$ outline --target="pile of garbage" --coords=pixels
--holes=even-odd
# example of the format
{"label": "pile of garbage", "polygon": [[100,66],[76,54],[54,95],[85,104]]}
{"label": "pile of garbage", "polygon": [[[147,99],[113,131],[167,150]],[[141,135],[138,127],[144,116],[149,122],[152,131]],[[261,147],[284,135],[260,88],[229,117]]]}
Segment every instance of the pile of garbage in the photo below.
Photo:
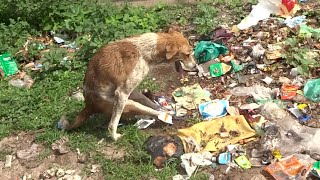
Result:
{"label": "pile of garbage", "polygon": [[[187,69],[180,63],[180,68],[187,72],[191,81],[184,78],[181,82],[185,85],[172,92],[172,98],[162,96],[155,99],[157,103],[167,110],[174,111],[173,124],[178,120],[192,118],[199,118],[204,121],[184,129],[179,129],[175,135],[152,136],[146,142],[145,149],[152,157],[154,164],[161,169],[169,159],[179,157],[181,161],[181,166],[185,169],[186,175],[177,175],[172,179],[189,179],[201,167],[215,168],[219,166],[227,166],[226,174],[233,169],[241,169],[260,168],[267,174],[275,179],[302,179],[310,176],[320,178],[319,170],[320,156],[320,123],[319,119],[320,93],[320,78],[311,73],[307,75],[303,74],[300,69],[288,64],[284,56],[286,45],[285,41],[292,35],[310,38],[314,43],[315,50],[308,56],[319,60],[319,29],[312,25],[308,25],[306,16],[294,16],[300,7],[297,1],[259,0],[259,4],[255,6],[249,16],[239,24],[230,29],[222,27],[214,32],[211,40],[200,40],[196,42],[194,55],[198,62],[198,66],[194,70]],[[223,86],[221,93],[217,92],[218,88],[205,87],[200,85],[199,79],[211,83],[216,83]],[[150,121],[142,128],[146,128],[155,121]],[[273,14],[278,17],[269,17]],[[195,81],[199,82],[190,84]]]}
{"label": "pile of garbage", "polygon": [[[45,60],[45,54],[49,53],[52,47],[57,47],[63,49],[71,55],[80,49],[75,45],[75,42],[70,42],[64,39],[68,39],[67,35],[57,33],[52,31],[51,33],[51,37],[29,37],[24,45],[21,50],[14,54],[7,52],[0,55],[0,78],[9,78],[9,85],[19,88],[31,88],[34,83],[33,79],[29,74],[32,72],[40,71],[41,72],[47,69],[48,64]],[[60,65],[68,62],[74,57],[70,56],[66,56],[60,60]],[[23,62],[20,64],[18,64],[16,59],[19,55],[23,57]]]}

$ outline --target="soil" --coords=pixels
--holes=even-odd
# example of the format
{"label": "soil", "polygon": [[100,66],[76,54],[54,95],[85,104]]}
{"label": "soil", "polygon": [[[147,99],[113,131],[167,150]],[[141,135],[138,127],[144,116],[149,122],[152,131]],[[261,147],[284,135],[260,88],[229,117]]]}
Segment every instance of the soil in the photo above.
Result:
{"label": "soil", "polygon": [[[2,157],[0,164],[0,179],[7,180],[16,179],[20,179],[24,176],[33,178],[34,179],[38,179],[45,174],[46,171],[54,167],[61,168],[63,171],[72,170],[76,171],[71,175],[79,175],[82,179],[93,180],[100,179],[104,179],[102,171],[97,170],[97,172],[91,173],[84,173],[84,167],[92,167],[92,163],[89,156],[88,162],[84,163],[79,163],[77,153],[70,151],[66,154],[58,155],[54,154],[51,149],[45,149],[40,143],[37,149],[38,150],[34,153],[34,157],[24,159],[16,158],[17,152],[21,152],[23,150],[28,151],[32,145],[36,144],[35,139],[35,133],[27,133],[23,132],[17,135],[4,138],[0,143],[0,149],[4,149],[9,152],[11,152],[12,158],[13,156],[11,167],[5,167],[5,157]],[[108,146],[106,145],[96,151],[100,151],[107,159],[116,160],[120,160],[124,158],[125,154],[124,150],[118,149],[114,149],[114,147]],[[57,179],[55,176],[53,179]]]}

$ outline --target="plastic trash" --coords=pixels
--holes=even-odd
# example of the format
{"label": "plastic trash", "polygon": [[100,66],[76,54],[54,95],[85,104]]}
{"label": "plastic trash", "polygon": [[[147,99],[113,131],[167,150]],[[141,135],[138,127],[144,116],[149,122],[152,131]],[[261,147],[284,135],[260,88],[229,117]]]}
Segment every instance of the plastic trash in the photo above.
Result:
{"label": "plastic trash", "polygon": [[225,165],[230,163],[231,161],[231,153],[230,152],[227,152],[219,154],[218,159],[219,164]]}
{"label": "plastic trash", "polygon": [[315,29],[305,24],[302,24],[300,27],[299,33],[298,35],[302,37],[309,38],[313,37],[319,39],[320,37],[320,28]]}
{"label": "plastic trash", "polygon": [[165,112],[162,112],[162,113],[158,115],[158,119],[168,124],[173,124],[172,120],[172,116],[169,114]]}
{"label": "plastic trash", "polygon": [[[251,128],[244,116],[240,115],[238,116],[227,116],[220,118],[216,119],[213,121],[206,121],[196,124],[189,128],[179,129],[177,135],[183,140],[185,147],[185,152],[194,152],[194,147],[198,148],[201,152],[209,151],[210,152],[217,152],[224,149],[227,145],[239,143],[237,142],[241,141],[245,141],[251,138],[256,135],[255,131]],[[225,138],[221,137],[221,133],[229,133],[229,138]],[[190,138],[194,140],[191,147],[189,144]]]}
{"label": "plastic trash", "polygon": [[6,155],[5,158],[6,156],[5,161],[5,163],[4,167],[6,168],[10,168],[12,164],[13,156],[11,155]]}
{"label": "plastic trash", "polygon": [[60,44],[65,42],[65,40],[59,37],[54,37],[54,39],[56,42],[56,43]]}
{"label": "plastic trash", "polygon": [[253,8],[250,14],[237,25],[237,28],[241,30],[246,29],[252,26],[257,24],[260,20],[263,20],[269,18],[271,14],[278,14],[284,16],[289,16],[290,14],[294,14],[294,8],[296,4],[296,0],[259,0],[259,3],[255,6]]}
{"label": "plastic trash", "polygon": [[315,162],[312,167],[311,171],[311,175],[312,174],[316,177],[320,178],[320,161],[316,162]]}
{"label": "plastic trash", "polygon": [[18,79],[11,79],[8,83],[13,86],[15,87],[22,88],[29,88],[33,85],[34,81],[30,76],[26,75],[25,75],[23,79],[24,80]]}
{"label": "plastic trash", "polygon": [[15,87],[21,88],[25,87],[26,83],[22,80],[18,79],[13,79],[9,81],[9,84]]}
{"label": "plastic trash", "polygon": [[227,109],[229,105],[229,102],[226,100],[214,100],[212,101],[200,104],[199,107],[200,114],[201,114],[203,119],[206,120],[210,120],[215,118],[219,118],[225,116],[227,113]]}
{"label": "plastic trash", "polygon": [[283,84],[281,88],[281,99],[284,100],[290,100],[294,98],[296,96],[297,92],[297,90],[301,87],[293,85]]}
{"label": "plastic trash", "polygon": [[272,176],[276,179],[302,179],[301,174],[302,171],[307,168],[295,157],[297,156],[292,156],[288,158],[287,158],[275,163],[271,164],[264,169]]}
{"label": "plastic trash", "polygon": [[303,92],[304,90],[304,96],[310,100],[314,101],[315,102],[319,102],[320,100],[320,79],[313,79],[315,80],[311,80],[307,81],[307,82],[304,87]]}
{"label": "plastic trash", "polygon": [[191,178],[187,175],[181,175],[179,174],[174,176],[173,175],[172,180],[187,180]]}
{"label": "plastic trash", "polygon": [[221,54],[225,54],[228,50],[225,46],[211,42],[212,41],[200,41],[195,48],[194,55],[197,60],[198,60],[199,64],[204,63],[208,61],[212,60],[216,58]]}
{"label": "plastic trash", "polygon": [[31,146],[23,150],[21,150],[17,151],[17,158],[20,159],[30,159],[35,157],[38,156],[40,151],[39,146],[38,144],[32,144]]}
{"label": "plastic trash", "polygon": [[13,57],[10,53],[7,53],[0,55],[0,69],[4,69],[3,70],[5,77],[9,76],[10,75],[16,74],[18,72],[18,68],[16,63]]}
{"label": "plastic trash", "polygon": [[136,122],[135,126],[139,129],[145,129],[146,128],[155,122],[155,120],[153,119],[150,120],[146,119],[140,119],[140,120]]}
{"label": "plastic trash", "polygon": [[306,16],[296,16],[298,17],[291,18],[287,18],[284,22],[288,27],[292,28],[298,25],[300,25],[306,20]]}
{"label": "plastic trash", "polygon": [[312,118],[311,115],[305,114],[300,111],[300,109],[296,108],[289,108],[288,110],[298,119],[300,123],[304,123],[308,121]]}
{"label": "plastic trash", "polygon": [[270,85],[272,83],[273,79],[271,77],[267,76],[263,79],[260,79],[268,85]]}
{"label": "plastic trash", "polygon": [[216,63],[211,65],[210,66],[209,68],[210,72],[210,76],[213,77],[219,77],[225,74],[230,71],[232,67],[224,63]]}
{"label": "plastic trash", "polygon": [[[262,108],[260,112],[262,116],[269,120],[274,124],[271,126],[269,125],[267,126],[274,127],[267,131],[272,138],[262,137],[263,140],[260,144],[265,147],[264,150],[275,150],[271,148],[278,149],[284,157],[300,152],[304,151],[308,151],[310,156],[316,153],[319,153],[320,145],[319,136],[320,138],[320,129],[314,128],[309,127],[301,125],[295,118],[284,109],[280,108],[276,103],[267,102]],[[267,146],[268,144],[274,147],[269,146],[269,149]],[[275,134],[272,137],[271,134]],[[276,143],[276,141],[280,141]]]}
{"label": "plastic trash", "polygon": [[257,85],[253,85],[255,86],[247,87],[237,87],[230,90],[230,92],[232,95],[239,96],[252,96],[256,101],[271,100],[274,98],[275,94],[275,90],[271,90],[270,88],[267,88],[263,86]]}
{"label": "plastic trash", "polygon": [[211,154],[207,152],[203,152],[205,153],[191,153],[183,154],[181,157],[181,165],[186,171],[189,177],[190,176],[191,176],[198,166],[208,166],[212,164],[211,157],[206,154]]}
{"label": "plastic trash", "polygon": [[248,160],[246,156],[243,155],[238,157],[235,159],[235,161],[242,169],[250,169],[252,165],[250,161]]}

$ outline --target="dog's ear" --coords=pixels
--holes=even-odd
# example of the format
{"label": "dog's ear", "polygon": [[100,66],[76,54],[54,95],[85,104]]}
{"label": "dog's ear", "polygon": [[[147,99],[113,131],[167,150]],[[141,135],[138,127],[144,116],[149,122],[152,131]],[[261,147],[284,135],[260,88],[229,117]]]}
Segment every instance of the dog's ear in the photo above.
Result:
{"label": "dog's ear", "polygon": [[176,47],[175,45],[170,43],[170,45],[169,43],[166,47],[166,59],[168,60],[172,59],[172,57],[176,55],[178,51],[177,45]]}

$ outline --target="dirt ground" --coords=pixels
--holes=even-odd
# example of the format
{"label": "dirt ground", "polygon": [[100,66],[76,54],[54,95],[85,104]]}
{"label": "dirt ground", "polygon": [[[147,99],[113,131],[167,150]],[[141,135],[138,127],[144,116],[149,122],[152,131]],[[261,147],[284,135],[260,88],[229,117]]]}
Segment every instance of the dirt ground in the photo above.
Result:
{"label": "dirt ground", "polygon": [[[35,142],[36,133],[28,133],[22,132],[22,133],[5,138],[0,141],[0,149],[5,149],[8,153],[12,155],[11,167],[6,167],[6,157],[1,157],[0,166],[0,179],[5,180],[13,180],[26,178],[29,179],[40,179],[44,178],[49,179],[83,179],[91,180],[104,179],[100,166],[92,163],[90,154],[83,155],[70,151],[64,154],[58,154],[50,149],[47,149],[42,145]],[[121,149],[115,149],[115,147],[106,145],[97,150],[108,159],[113,160],[122,160],[125,154],[125,152]],[[84,172],[83,170],[86,166],[90,168],[93,172]],[[58,171],[62,172],[58,175],[54,175]],[[53,175],[48,174],[51,171]],[[96,166],[96,170],[92,170]]]}

